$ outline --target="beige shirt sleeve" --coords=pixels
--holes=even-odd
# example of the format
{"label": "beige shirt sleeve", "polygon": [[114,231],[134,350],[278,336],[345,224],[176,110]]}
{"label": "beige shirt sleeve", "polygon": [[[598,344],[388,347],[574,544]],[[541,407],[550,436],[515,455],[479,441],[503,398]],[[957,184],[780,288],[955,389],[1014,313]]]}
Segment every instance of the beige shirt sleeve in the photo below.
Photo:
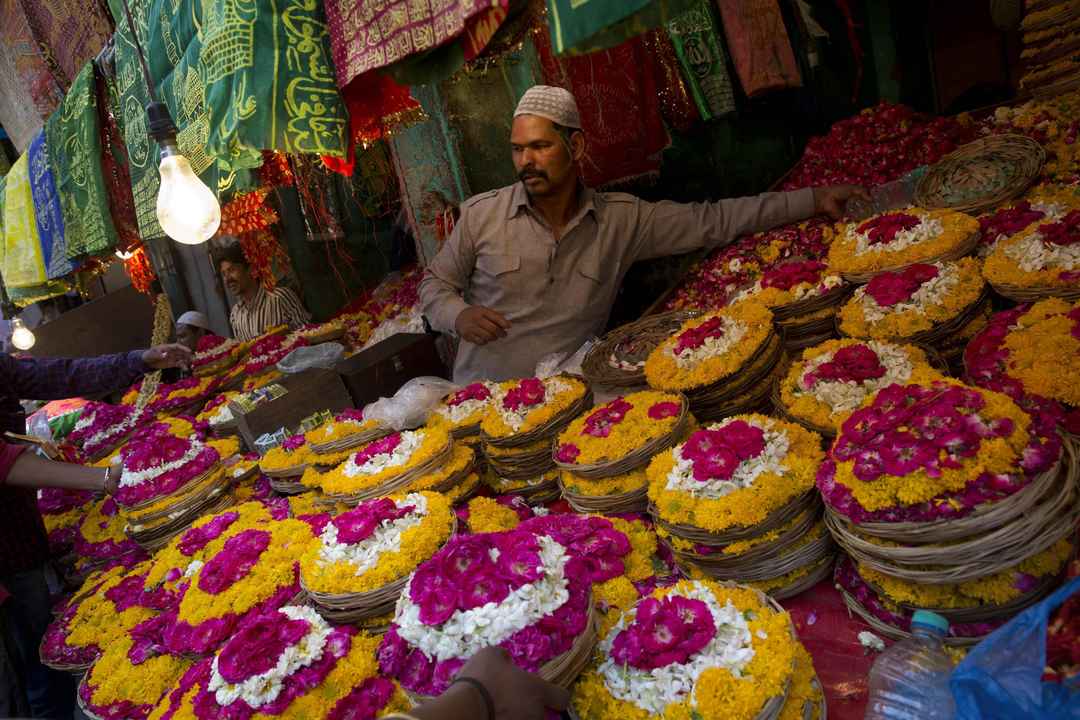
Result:
{"label": "beige shirt sleeve", "polygon": [[454,334],[457,315],[470,306],[463,300],[475,265],[476,256],[474,244],[467,230],[470,214],[466,208],[447,240],[428,266],[420,285],[420,302],[422,312],[434,330]]}
{"label": "beige shirt sleeve", "polygon": [[639,260],[686,253],[694,250],[728,244],[741,235],[768,230],[777,226],[806,219],[814,214],[815,206],[812,188],[792,192],[766,193],[754,196],[721,200],[713,203],[691,203],[685,204],[668,201],[653,203],[641,202],[637,227],[638,246],[635,259]]}

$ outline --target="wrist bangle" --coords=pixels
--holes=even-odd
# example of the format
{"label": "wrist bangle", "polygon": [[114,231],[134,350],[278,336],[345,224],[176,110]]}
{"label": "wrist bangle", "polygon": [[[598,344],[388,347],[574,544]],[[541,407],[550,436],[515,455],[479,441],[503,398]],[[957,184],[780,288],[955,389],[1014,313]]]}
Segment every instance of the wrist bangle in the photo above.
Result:
{"label": "wrist bangle", "polygon": [[487,688],[478,680],[474,678],[465,676],[460,676],[451,681],[451,686],[458,683],[465,683],[475,688],[481,696],[486,709],[486,716],[487,720],[495,720],[495,707],[493,699]]}

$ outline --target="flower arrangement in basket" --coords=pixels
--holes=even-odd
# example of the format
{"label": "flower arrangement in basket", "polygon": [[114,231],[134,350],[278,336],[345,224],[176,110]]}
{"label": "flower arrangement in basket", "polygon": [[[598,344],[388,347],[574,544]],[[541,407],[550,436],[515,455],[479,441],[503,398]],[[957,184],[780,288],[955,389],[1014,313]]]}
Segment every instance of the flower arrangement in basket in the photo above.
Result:
{"label": "flower arrangement in basket", "polygon": [[688,573],[696,571],[715,579],[771,583],[770,591],[781,597],[796,593],[828,574],[833,552],[832,542],[821,525],[821,506],[813,490],[815,475],[823,457],[819,436],[798,425],[759,415],[745,415],[704,427],[692,433],[685,442],[654,458],[647,471],[652,514],[660,536],[671,547],[677,563]]}
{"label": "flower arrangement in basket", "polygon": [[236,365],[246,350],[247,344],[232,338],[226,338],[212,334],[208,334],[200,338],[191,362],[192,373],[198,377],[214,376],[222,373]]}
{"label": "flower arrangement in basket", "polygon": [[[1006,396],[946,379],[887,387],[846,420],[818,474],[817,485],[827,505],[826,520],[835,539],[854,560],[901,582],[941,586],[983,580],[1021,564],[1073,533],[1080,511],[1075,502],[1078,472],[1074,448],[1057,437],[1052,424],[1028,415]],[[1022,599],[977,608],[979,622],[1008,618],[1039,597],[1030,593]],[[846,600],[853,611],[876,618],[872,608],[861,604],[859,593],[847,592]],[[876,617],[897,635],[907,628]]]}
{"label": "flower arrangement in basket", "polygon": [[553,440],[574,418],[592,405],[592,392],[583,382],[569,376],[555,376],[548,378],[528,378],[503,382],[497,385],[488,410],[481,422],[482,446],[490,471],[485,479],[496,493],[516,493],[534,501],[558,495],[557,474],[551,451]]}
{"label": "flower arrangement in basket", "polygon": [[374,419],[365,419],[363,409],[347,408],[337,414],[331,419],[306,433],[305,438],[312,454],[318,456],[330,455],[353,449],[392,433],[392,429]]}
{"label": "flower arrangement in basket", "polygon": [[794,362],[776,388],[773,405],[787,418],[828,438],[835,436],[843,422],[878,390],[896,383],[920,382],[941,377],[941,372],[930,365],[927,352],[922,348],[873,340],[840,339],[827,341],[815,347],[804,350],[800,358]]}
{"label": "flower arrangement in basket", "polygon": [[328,342],[339,340],[345,336],[346,332],[343,322],[339,319],[335,319],[322,323],[315,323],[306,325],[297,330],[294,334],[300,337],[309,345],[316,345]]}
{"label": "flower arrangement in basket", "polygon": [[156,549],[182,530],[201,514],[228,502],[229,483],[220,464],[220,454],[216,449],[194,438],[179,437],[163,430],[145,432],[132,439],[119,455],[121,469],[116,500],[125,509],[129,535],[145,548]]}
{"label": "flower arrangement in basket", "polygon": [[74,540],[74,549],[77,556],[93,563],[103,563],[110,559],[139,550],[139,545],[124,532],[128,522],[114,498],[106,497],[94,502],[78,527]]}
{"label": "flower arrangement in basket", "polygon": [[192,660],[164,651],[163,634],[170,621],[169,614],[159,614],[146,619],[118,636],[107,647],[80,682],[77,693],[78,706],[88,718],[106,720],[145,720],[174,684],[192,664]]}
{"label": "flower arrangement in basket", "polygon": [[165,644],[171,652],[193,655],[209,653],[233,633],[247,616],[276,609],[288,603],[300,592],[298,559],[314,539],[309,525],[301,521],[289,519],[262,524],[230,534],[218,550],[195,569],[188,582],[182,585],[175,624],[168,628],[165,635]]}
{"label": "flower arrangement in basket", "polygon": [[[206,399],[212,395],[218,386],[218,379],[210,377],[189,377],[170,384],[160,384],[145,408],[146,415],[150,417],[161,414],[185,414],[186,411],[201,408]],[[143,384],[141,379],[124,397],[123,403],[133,405]]]}
{"label": "flower arrangement in basket", "polygon": [[590,594],[591,578],[621,572],[621,567],[605,566],[597,559],[604,550],[610,556],[616,549],[607,544],[596,549],[591,563],[548,534],[519,529],[508,532],[457,536],[413,573],[399,599],[391,627],[384,636],[378,655],[383,674],[398,680],[415,699],[441,694],[464,663],[481,649],[496,645],[503,647],[518,666],[566,688],[587,662],[596,640]]}
{"label": "flower arrangement in basket", "polygon": [[285,334],[286,327],[281,327],[270,330],[253,343],[249,349],[247,359],[243,367],[243,376],[256,376],[273,367],[294,349],[308,345],[307,341],[299,334]]}
{"label": "flower arrangement in basket", "polygon": [[1013,566],[977,579],[953,583],[933,584],[904,580],[877,569],[871,564],[846,558],[837,566],[835,579],[850,604],[879,631],[893,638],[906,637],[910,630],[911,617],[915,609],[930,609],[950,620],[950,644],[962,645],[973,644],[1005,623],[1014,615],[1038,601],[1058,586],[1067,565],[1076,549],[1071,538],[1064,538]]}
{"label": "flower arrangement in basket", "polygon": [[756,409],[767,402],[771,380],[781,366],[782,344],[773,327],[773,316],[769,310],[756,303],[742,303],[689,320],[650,354],[645,367],[646,377],[651,388],[669,392],[684,392],[690,403],[690,408],[697,420],[709,420]]}
{"label": "flower arrangement in basket", "polygon": [[914,264],[900,271],[880,273],[856,290],[851,300],[842,307],[838,316],[838,326],[841,334],[852,337],[908,343],[919,343],[937,347],[955,345],[955,338],[986,309],[988,302],[977,259],[965,258],[958,261],[929,264]]}
{"label": "flower arrangement in basket", "polygon": [[111,452],[130,435],[139,422],[140,417],[130,405],[113,405],[97,402],[90,402],[82,409],[79,419],[65,440],[81,450],[84,456],[92,460],[97,460]]}
{"label": "flower arrangement in basket", "polygon": [[51,554],[57,557],[62,557],[70,552],[82,523],[94,505],[93,493],[86,491],[64,490],[52,488],[38,490],[37,506],[45,526]]}
{"label": "flower arrangement in basket", "polygon": [[1068,212],[1080,206],[1074,194],[1055,193],[1041,199],[1025,200],[984,215],[979,218],[981,235],[980,243],[977,250],[979,257],[986,258],[996,250],[999,244],[1031,229],[1036,225],[1059,220]]}
{"label": "flower arrangement in basket", "polygon": [[998,245],[985,261],[983,272],[987,280],[998,293],[1019,302],[1028,302],[1055,295],[1072,300],[1080,299],[1080,209],[1073,209],[1060,218],[1048,217],[1047,221],[1033,226]]}
{"label": "flower arrangement in basket", "polygon": [[1006,394],[1030,412],[1043,412],[1073,435],[1080,435],[1080,391],[1075,380],[1080,369],[1080,302],[1071,304],[1059,299],[1050,299],[994,314],[987,327],[969,343],[965,356],[966,375],[974,384]]}
{"label": "flower arrangement in basket", "polygon": [[110,570],[91,575],[77,592],[60,608],[56,617],[48,627],[40,644],[40,658],[43,664],[56,670],[82,673],[121,635],[139,623],[153,616],[167,605],[167,597],[161,593],[145,591],[144,586],[148,566],[144,562],[131,570],[118,566]]}
{"label": "flower arrangement in basket", "polygon": [[687,320],[701,314],[695,310],[680,310],[650,315],[612,330],[590,348],[582,363],[582,373],[589,384],[621,388],[638,388],[646,383],[644,371],[647,358],[659,343],[666,339]]}
{"label": "flower arrangement in basket", "polygon": [[[800,659],[805,662],[788,616],[779,605],[757,591],[732,584],[688,580],[657,590],[626,611],[599,644],[595,659],[573,688],[571,701],[575,716],[583,720],[642,720],[649,717],[694,717],[706,720],[762,720],[779,718],[788,700]],[[801,714],[808,692],[804,690],[792,699]]]}
{"label": "flower arrangement in basket", "polygon": [[443,494],[450,503],[455,504],[466,499],[479,488],[480,480],[476,450],[463,442],[455,443],[452,455],[444,466],[418,478],[404,489],[409,492],[431,491]]}
{"label": "flower arrangement in basket", "polygon": [[955,260],[969,254],[979,241],[979,221],[965,214],[949,210],[922,210],[915,207],[882,213],[862,222],[850,224],[845,232],[832,243],[828,257],[829,267],[850,282],[864,283],[880,272],[901,270],[909,265]]}
{"label": "flower arrangement in basket", "polygon": [[212,436],[219,437],[235,435],[238,431],[237,422],[229,404],[243,393],[232,391],[226,391],[211,398],[196,416],[196,422],[207,423],[209,427],[209,431]]}
{"label": "flower arrangement in basket", "polygon": [[334,517],[324,526],[317,543],[312,544],[301,559],[301,585],[324,617],[334,622],[355,622],[391,613],[409,577],[416,567],[431,557],[450,539],[455,527],[455,517],[446,498],[438,493],[420,492],[388,498],[381,498],[364,501],[355,508]]}
{"label": "flower arrangement in basket", "polygon": [[395,432],[365,445],[334,469],[326,473],[304,475],[302,481],[320,489],[329,500],[354,505],[364,500],[390,495],[406,487],[415,480],[441,468],[452,458],[454,448],[453,441],[445,427],[430,426],[408,431]]}
{"label": "flower arrangement in basket", "polygon": [[[647,483],[643,470],[653,455],[667,449],[687,433],[692,422],[687,401],[680,394],[643,391],[618,398],[579,416],[559,435],[554,452],[554,461],[561,471],[560,491],[574,509],[583,512],[643,512],[647,505]],[[632,479],[637,484],[627,490],[623,487]]]}
{"label": "flower arrangement in basket", "polygon": [[796,349],[815,344],[833,335],[836,310],[848,293],[848,287],[840,276],[830,271],[825,262],[811,259],[794,259],[769,267],[750,285],[733,296],[731,304],[748,301],[760,303],[771,310],[786,348]]}
{"label": "flower arrangement in basket", "polygon": [[272,489],[287,496],[305,492],[310,489],[303,485],[300,479],[308,468],[311,461],[311,449],[304,434],[288,436],[281,444],[270,449],[259,459],[260,470],[270,478]]}
{"label": "flower arrangement in basket", "polygon": [[495,383],[485,382],[476,382],[468,385],[448,395],[437,405],[428,418],[429,423],[442,422],[447,424],[453,437],[458,440],[469,438],[478,438],[480,431],[480,425],[492,404],[497,388]]}
{"label": "flower arrangement in basket", "polygon": [[151,719],[194,718],[200,720],[266,718],[315,718],[372,720],[385,714],[406,711],[410,703],[397,683],[379,676],[374,652],[379,641],[348,626],[331,626],[310,607],[289,605],[252,614],[235,632],[212,656],[199,660],[180,679],[151,715]]}

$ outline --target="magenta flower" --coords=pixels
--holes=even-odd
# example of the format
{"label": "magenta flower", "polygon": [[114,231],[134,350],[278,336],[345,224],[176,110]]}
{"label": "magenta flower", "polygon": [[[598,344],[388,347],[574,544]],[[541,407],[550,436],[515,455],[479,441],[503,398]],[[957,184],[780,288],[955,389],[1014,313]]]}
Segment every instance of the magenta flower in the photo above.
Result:
{"label": "magenta flower", "polygon": [[455,407],[471,400],[481,401],[488,400],[491,396],[491,392],[485,384],[481,383],[473,383],[456,392],[447,402],[447,406]]}
{"label": "magenta flower", "polygon": [[681,412],[681,407],[678,403],[670,402],[663,402],[652,405],[648,411],[648,417],[657,421],[673,417],[677,417]]}
{"label": "magenta flower", "polygon": [[724,333],[722,318],[714,316],[697,326],[684,331],[677,337],[674,352],[677,356],[689,351],[702,347],[707,339],[722,337]]}
{"label": "magenta flower", "polygon": [[271,538],[270,532],[249,528],[226,541],[222,550],[206,563],[198,572],[198,588],[209,594],[216,595],[226,590],[239,580],[245,577],[257,563],[259,558],[269,545]]}
{"label": "magenta flower", "polygon": [[286,649],[297,644],[310,630],[310,624],[304,620],[292,620],[275,609],[249,621],[225,644],[218,656],[218,669],[223,678],[234,684],[242,682],[248,678],[268,671],[276,666],[279,658]]}
{"label": "magenta flower", "polygon": [[199,527],[189,529],[182,535],[178,543],[178,548],[182,554],[189,557],[200,551],[224,532],[239,518],[239,513],[230,511],[215,517],[209,522]]}
{"label": "magenta flower", "polygon": [[537,378],[527,378],[520,381],[518,385],[509,391],[504,398],[503,403],[504,408],[512,411],[516,411],[522,408],[535,406],[543,402],[546,395],[546,388],[543,382]]}
{"label": "magenta flower", "polygon": [[463,579],[463,585],[460,589],[458,597],[458,607],[462,610],[467,610],[483,606],[489,603],[499,603],[506,599],[510,592],[509,584],[494,572],[486,571],[485,572],[472,574],[468,579]]}
{"label": "magenta flower", "polygon": [[587,417],[584,424],[583,433],[595,437],[603,438],[609,436],[613,426],[620,423],[633,406],[620,397],[595,411]]}
{"label": "magenta flower", "polygon": [[761,281],[761,287],[766,288],[775,288],[786,291],[802,283],[817,283],[827,266],[824,262],[813,260],[808,261],[796,261],[784,263],[773,267],[764,272]]}
{"label": "magenta flower", "polygon": [[898,272],[886,272],[875,276],[866,286],[866,291],[880,306],[889,307],[908,300],[924,284],[939,275],[939,271],[936,266],[929,264],[914,264]]}
{"label": "magenta flower", "polygon": [[581,454],[581,450],[576,445],[569,443],[565,443],[560,445],[556,453],[556,460],[561,463],[568,464],[574,463]]}
{"label": "magenta flower", "polygon": [[346,544],[357,544],[370,537],[379,526],[386,522],[392,522],[407,515],[415,510],[415,505],[398,507],[395,502],[387,498],[380,498],[361,503],[357,508],[337,516],[331,521],[338,530],[337,538],[339,542]]}
{"label": "magenta flower", "polygon": [[482,536],[473,535],[455,537],[436,557],[441,556],[441,564],[442,572],[453,582],[463,581],[491,565],[489,550],[491,543],[489,538]]}
{"label": "magenta flower", "polygon": [[364,419],[364,413],[362,409],[352,408],[347,408],[335,416],[335,422],[342,422],[349,421],[362,422]]}
{"label": "magenta flower", "polygon": [[1045,244],[1064,247],[1080,243],[1080,211],[1074,209],[1057,222],[1040,225],[1038,231]]}
{"label": "magenta flower", "polygon": [[377,652],[377,658],[381,672],[387,676],[396,677],[403,671],[409,650],[408,644],[398,634],[396,626],[392,626],[384,635]]}
{"label": "magenta flower", "polygon": [[380,455],[389,455],[396,449],[401,442],[401,437],[400,433],[394,433],[381,439],[368,444],[354,456],[353,461],[357,466],[362,466],[370,460]]}
{"label": "magenta flower", "polygon": [[302,447],[306,444],[306,440],[304,434],[297,434],[299,435],[294,435],[287,438],[282,442],[282,447],[285,451],[292,452]]}
{"label": "magenta flower", "polygon": [[899,232],[911,230],[920,224],[920,219],[910,214],[899,213],[889,213],[875,217],[865,222],[856,229],[858,233],[867,235],[869,242],[873,245],[892,242]]}
{"label": "magenta flower", "polygon": [[651,670],[673,664],[686,662],[709,643],[715,635],[716,629],[711,613],[704,602],[679,596],[669,596],[662,599],[648,598],[638,603],[635,621],[617,635],[613,642],[611,655],[617,662],[645,670]]}
{"label": "magenta flower", "polygon": [[392,681],[382,677],[371,677],[352,689],[350,693],[336,703],[327,715],[325,720],[374,720],[386,706],[394,692],[394,685]]}
{"label": "magenta flower", "polygon": [[886,369],[881,363],[875,352],[866,345],[856,344],[843,347],[835,352],[832,358],[804,376],[804,384],[812,388],[819,380],[862,383],[867,380],[880,378],[886,373]]}

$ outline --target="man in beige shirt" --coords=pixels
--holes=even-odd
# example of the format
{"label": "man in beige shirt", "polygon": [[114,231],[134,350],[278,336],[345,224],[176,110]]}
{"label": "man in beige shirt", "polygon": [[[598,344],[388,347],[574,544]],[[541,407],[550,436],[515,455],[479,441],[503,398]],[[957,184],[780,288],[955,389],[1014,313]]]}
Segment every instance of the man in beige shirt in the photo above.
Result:
{"label": "man in beige shirt", "polygon": [[461,219],[428,268],[420,288],[422,312],[435,330],[457,334],[461,339],[454,370],[456,383],[532,376],[538,359],[551,353],[572,353],[591,337],[603,332],[623,276],[635,261],[727,244],[737,237],[825,213],[838,217],[847,198],[865,191],[852,186],[811,189],[702,203],[646,202],[625,193],[599,193],[583,186],[577,172],[586,147],[576,104],[569,91],[537,85],[525,93],[516,110],[511,135],[512,156],[521,182],[472,197],[461,205]]}

